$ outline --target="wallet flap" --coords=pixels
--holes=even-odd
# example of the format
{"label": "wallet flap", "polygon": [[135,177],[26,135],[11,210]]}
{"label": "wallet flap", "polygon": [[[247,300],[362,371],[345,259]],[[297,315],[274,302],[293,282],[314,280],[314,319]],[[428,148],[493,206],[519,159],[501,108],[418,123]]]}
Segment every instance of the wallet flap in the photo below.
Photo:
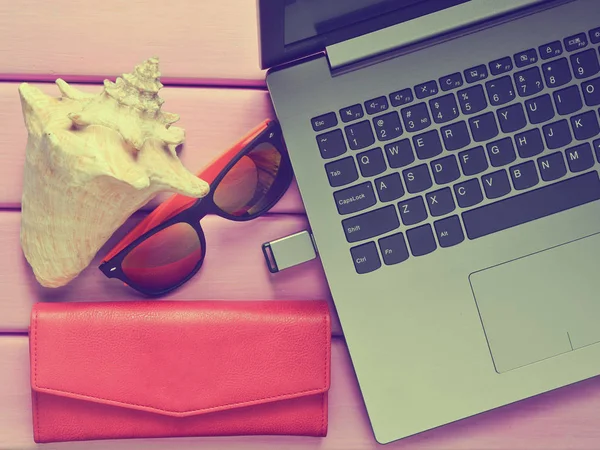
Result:
{"label": "wallet flap", "polygon": [[139,301],[134,302],[80,303],[38,303],[33,308],[30,327],[31,383],[33,390],[63,396],[179,417],[183,417],[322,393],[330,388],[330,321],[327,304],[323,301]]}

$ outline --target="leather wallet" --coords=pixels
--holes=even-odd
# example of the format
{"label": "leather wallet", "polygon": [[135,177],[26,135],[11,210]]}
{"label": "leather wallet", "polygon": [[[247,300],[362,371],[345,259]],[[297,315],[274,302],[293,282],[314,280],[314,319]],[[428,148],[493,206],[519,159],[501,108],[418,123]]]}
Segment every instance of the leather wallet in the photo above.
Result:
{"label": "leather wallet", "polygon": [[190,436],[281,435],[325,436],[327,432],[327,395],[330,383],[330,359],[331,337],[329,309],[325,301],[156,301],[69,303],[38,303],[33,308],[30,327],[30,351],[34,441],[40,443],[85,440]]}

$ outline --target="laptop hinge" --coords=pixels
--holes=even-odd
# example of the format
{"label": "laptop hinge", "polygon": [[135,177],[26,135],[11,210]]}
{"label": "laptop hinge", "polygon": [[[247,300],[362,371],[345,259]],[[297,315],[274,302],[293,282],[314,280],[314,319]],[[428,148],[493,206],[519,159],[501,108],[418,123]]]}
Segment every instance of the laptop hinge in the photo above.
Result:
{"label": "laptop hinge", "polygon": [[464,3],[424,16],[335,44],[327,47],[326,52],[330,66],[332,72],[341,71],[350,67],[361,67],[367,62],[377,62],[388,57],[395,56],[408,48],[416,47],[421,48],[420,44],[435,37],[448,35],[475,24],[505,16],[528,7],[540,5],[544,3],[554,7],[558,3],[564,3],[569,0],[550,1],[546,0],[477,0],[470,2]]}

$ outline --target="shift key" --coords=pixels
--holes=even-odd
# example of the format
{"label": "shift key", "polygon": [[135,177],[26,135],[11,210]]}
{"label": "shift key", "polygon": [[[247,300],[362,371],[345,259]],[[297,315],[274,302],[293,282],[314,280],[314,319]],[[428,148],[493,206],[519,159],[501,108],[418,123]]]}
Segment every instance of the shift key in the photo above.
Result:
{"label": "shift key", "polygon": [[339,214],[344,215],[360,211],[372,206],[377,202],[372,183],[370,182],[371,181],[359,184],[346,189],[335,192],[334,197]]}
{"label": "shift key", "polygon": [[342,224],[347,241],[351,243],[375,237],[393,230],[400,226],[400,222],[394,205],[388,205],[388,206],[378,209],[356,216],[343,220]]}

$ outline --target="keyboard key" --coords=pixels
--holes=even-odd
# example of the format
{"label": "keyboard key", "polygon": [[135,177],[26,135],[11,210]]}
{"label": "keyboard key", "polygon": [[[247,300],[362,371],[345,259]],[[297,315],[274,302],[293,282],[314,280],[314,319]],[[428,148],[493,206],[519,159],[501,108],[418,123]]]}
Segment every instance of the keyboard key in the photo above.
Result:
{"label": "keyboard key", "polygon": [[464,235],[460,221],[458,216],[455,215],[436,221],[434,225],[440,247],[447,248],[461,243],[464,239]]}
{"label": "keyboard key", "polygon": [[547,181],[554,181],[566,175],[567,171],[562,152],[559,151],[545,156],[540,157],[537,161],[542,180]]}
{"label": "keyboard key", "polygon": [[392,173],[392,174],[379,178],[375,180],[375,185],[379,198],[380,202],[385,202],[394,200],[398,199],[404,195],[404,191],[400,176],[397,172]]}
{"label": "keyboard key", "polygon": [[560,41],[553,41],[553,42],[543,45],[538,48],[539,53],[542,59],[545,60],[561,55],[563,51],[562,45]]}
{"label": "keyboard key", "polygon": [[426,103],[422,102],[406,108],[402,109],[401,113],[406,130],[412,132],[416,132],[426,128],[431,124],[431,120],[429,114]]}
{"label": "keyboard key", "polygon": [[411,88],[407,88],[402,90],[391,93],[389,96],[392,106],[397,107],[405,105],[413,101],[414,97]]}
{"label": "keyboard key", "polygon": [[507,173],[504,169],[488,174],[487,174],[482,177],[482,184],[483,184],[485,193],[487,198],[491,199],[495,199],[503,196],[509,193],[511,189]]}
{"label": "keyboard key", "polygon": [[538,59],[536,50],[532,48],[516,54],[514,55],[515,65],[519,68],[536,63]]}
{"label": "keyboard key", "polygon": [[533,67],[516,73],[515,72],[514,77],[518,92],[521,97],[526,97],[537,94],[544,89],[544,86],[541,74],[538,67]]}
{"label": "keyboard key", "polygon": [[341,155],[347,151],[346,145],[341,130],[337,129],[320,135],[317,135],[316,138],[322,158],[327,159],[333,158]]}
{"label": "keyboard key", "polygon": [[527,124],[525,113],[522,104],[518,103],[497,111],[498,117],[502,131],[505,133],[511,133],[524,128]]}
{"label": "keyboard key", "polygon": [[453,74],[442,77],[439,80],[439,84],[443,92],[444,91],[448,91],[452,89],[457,88],[463,85],[463,80],[461,74],[457,72]]}
{"label": "keyboard key", "polygon": [[331,112],[326,114],[312,118],[311,121],[312,127],[314,131],[320,131],[336,126],[338,123],[337,118],[334,112]]}
{"label": "keyboard key", "polygon": [[600,199],[600,180],[597,172],[593,171],[579,176],[555,183],[468,211],[464,212],[462,216],[467,235],[471,240],[516,226],[578,206],[586,203]]}
{"label": "keyboard key", "polygon": [[544,94],[544,95],[530,99],[525,102],[525,108],[527,112],[530,124],[537,124],[542,123],[551,119],[555,116],[555,114],[551,99],[549,94]]}
{"label": "keyboard key", "polygon": [[595,162],[591,146],[588,142],[566,149],[565,155],[571,172],[579,172],[587,170],[594,166]]}
{"label": "keyboard key", "polygon": [[402,202],[398,203],[398,207],[402,223],[406,226],[413,225],[422,221],[427,218],[427,213],[422,197],[418,196],[420,197],[415,197]]}
{"label": "keyboard key", "polygon": [[430,224],[426,224],[416,228],[410,229],[406,233],[411,252],[415,256],[422,256],[433,252],[437,247],[437,246]]}
{"label": "keyboard key", "polygon": [[438,88],[437,83],[434,79],[425,83],[423,83],[414,87],[416,98],[421,99],[438,94]]}
{"label": "keyboard key", "polygon": [[443,158],[438,159],[431,162],[431,169],[433,173],[435,180],[437,184],[444,184],[452,182],[456,180],[460,177],[460,173],[456,159],[454,155],[450,155]]}
{"label": "keyboard key", "polygon": [[436,123],[444,123],[454,119],[459,116],[458,108],[454,94],[449,94],[444,96],[433,99],[429,101],[429,105],[431,109],[433,118]]}
{"label": "keyboard key", "polygon": [[496,106],[508,103],[514,99],[516,95],[514,89],[510,76],[506,76],[486,82],[486,88],[491,106]]}
{"label": "keyboard key", "polygon": [[570,119],[574,134],[576,140],[586,140],[596,136],[600,133],[600,125],[598,121],[598,114],[594,111],[589,111],[580,115],[572,116]]}
{"label": "keyboard key", "polygon": [[450,188],[443,188],[443,189],[435,191],[429,193],[425,196],[428,207],[431,215],[435,217],[440,216],[447,214],[451,212],[455,209],[455,205]]}
{"label": "keyboard key", "polygon": [[480,142],[489,140],[493,138],[498,135],[498,127],[493,113],[490,112],[485,114],[469,119],[469,124],[473,138],[474,142]]}
{"label": "keyboard key", "polygon": [[600,65],[597,54],[594,48],[582,52],[570,55],[570,58],[574,73],[576,78],[580,79],[595,75],[600,71]]}
{"label": "keyboard key", "polygon": [[438,131],[435,129],[419,135],[413,136],[413,144],[419,159],[427,159],[439,155],[443,151]]}
{"label": "keyboard key", "polygon": [[339,111],[340,116],[342,121],[345,123],[362,118],[364,114],[362,106],[359,103],[354,105],[350,106],[344,108]]}
{"label": "keyboard key", "polygon": [[554,88],[559,87],[568,83],[572,80],[571,71],[567,60],[565,57],[546,63],[542,66],[542,70],[547,87]]}
{"label": "keyboard key", "polygon": [[349,249],[354,263],[355,269],[358,274],[363,274],[371,272],[381,267],[381,262],[374,242],[369,242]]}
{"label": "keyboard key", "polygon": [[600,105],[600,77],[589,81],[582,83],[582,89],[584,97],[585,103],[588,106],[593,106]]}
{"label": "keyboard key", "polygon": [[403,171],[403,177],[407,192],[412,194],[421,192],[428,189],[433,185],[429,170],[426,164],[422,164]]}
{"label": "keyboard key", "polygon": [[583,102],[579,90],[578,86],[574,85],[564,89],[556,91],[553,94],[555,103],[556,103],[558,113],[561,115],[569,115],[580,110],[583,106]]}
{"label": "keyboard key", "polygon": [[539,183],[539,179],[535,165],[533,161],[529,161],[522,164],[517,165],[510,168],[509,169],[514,188],[517,190],[522,190],[530,188]]}
{"label": "keyboard key", "polygon": [[600,27],[589,31],[589,35],[591,43],[594,44],[600,43]]}
{"label": "keyboard key", "polygon": [[570,129],[567,121],[563,119],[563,120],[549,124],[543,127],[543,131],[546,143],[546,147],[549,149],[556,149],[568,145],[572,140]]}
{"label": "keyboard key", "polygon": [[337,187],[352,183],[358,179],[358,174],[354,160],[351,156],[331,162],[325,165],[325,169],[328,177],[330,186]]}
{"label": "keyboard key", "polygon": [[370,150],[357,154],[357,159],[359,168],[361,173],[363,177],[368,177],[380,174],[386,170],[386,166],[385,161],[382,150],[379,148],[375,148]]}
{"label": "keyboard key", "polygon": [[468,176],[475,175],[484,171],[488,168],[488,164],[483,147],[479,146],[459,153],[458,157],[461,164],[462,170],[464,175]]}
{"label": "keyboard key", "polygon": [[510,57],[506,57],[490,62],[489,65],[490,73],[493,75],[499,75],[503,73],[511,71],[513,69],[513,65],[512,61]]}
{"label": "keyboard key", "polygon": [[481,65],[468,69],[464,71],[464,76],[467,83],[472,83],[483,80],[483,79],[487,78],[488,74],[487,67],[484,65]]}
{"label": "keyboard key", "polygon": [[579,34],[567,37],[563,41],[565,49],[570,52],[578,50],[587,46],[588,40],[587,42],[587,37],[585,33],[579,33]]}
{"label": "keyboard key", "polygon": [[399,168],[411,164],[415,159],[414,153],[409,139],[403,139],[399,141],[385,145],[385,151],[388,161],[389,166],[392,168]]}
{"label": "keyboard key", "polygon": [[363,103],[368,114],[376,114],[383,111],[388,109],[388,102],[386,96],[381,96],[374,99],[369,100]]}
{"label": "keyboard key", "polygon": [[360,211],[370,207],[377,203],[373,187],[371,182],[365,182],[334,193],[334,197],[339,214],[344,215]]}
{"label": "keyboard key", "polygon": [[390,205],[356,216],[345,219],[341,222],[348,242],[350,243],[372,238],[379,235],[389,232],[399,227],[400,223],[394,205]]}
{"label": "keyboard key", "polygon": [[516,154],[512,140],[512,139],[507,137],[487,144],[487,151],[490,162],[493,167],[500,167],[508,164],[516,160]]}
{"label": "keyboard key", "polygon": [[445,148],[449,151],[457,150],[465,147],[469,145],[471,141],[468,129],[466,123],[463,121],[461,121],[442,128],[441,131],[444,142]]}
{"label": "keyboard key", "polygon": [[544,151],[544,145],[540,131],[536,128],[524,132],[516,135],[515,134],[514,138],[518,153],[521,158],[528,158],[539,154]]}
{"label": "keyboard key", "polygon": [[379,247],[385,264],[388,265],[398,264],[408,259],[409,253],[403,233],[399,233],[379,239]]}
{"label": "keyboard key", "polygon": [[483,194],[478,179],[474,178],[465,182],[454,185],[454,190],[455,194],[459,207],[463,208],[467,208],[471,206],[475,205],[483,201]]}
{"label": "keyboard key", "polygon": [[369,146],[373,144],[375,140],[371,127],[370,122],[366,120],[345,127],[345,132],[350,148],[354,150],[361,149]]}
{"label": "keyboard key", "polygon": [[378,140],[383,141],[387,141],[399,137],[403,131],[397,111],[392,111],[392,112],[379,116],[373,118],[373,123]]}
{"label": "keyboard key", "polygon": [[487,103],[484,91],[482,85],[477,85],[458,92],[458,97],[460,108],[463,114],[474,114],[483,110],[487,107]]}
{"label": "keyboard key", "polygon": [[[595,150],[596,157],[599,163],[600,163],[600,139],[593,141],[593,146]],[[600,29],[599,30],[600,32]]]}

